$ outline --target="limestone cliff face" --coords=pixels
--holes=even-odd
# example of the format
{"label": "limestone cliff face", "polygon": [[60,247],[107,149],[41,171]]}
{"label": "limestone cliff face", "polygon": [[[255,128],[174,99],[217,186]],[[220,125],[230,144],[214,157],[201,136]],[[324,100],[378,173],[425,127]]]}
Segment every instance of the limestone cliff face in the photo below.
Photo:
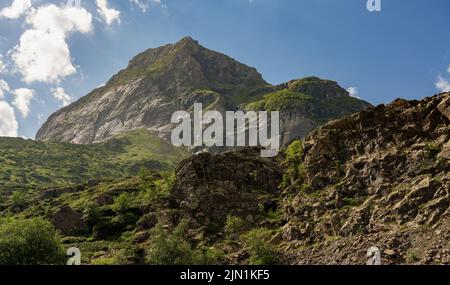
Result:
{"label": "limestone cliff face", "polygon": [[[172,127],[170,120],[173,113],[179,110],[192,110],[193,103],[203,103],[204,110],[233,111],[246,108],[249,104],[259,102],[268,96],[291,90],[309,96],[310,100],[305,100],[296,97],[278,98],[282,104],[278,104],[275,109],[282,111],[282,117],[285,143],[293,138],[305,136],[310,130],[327,121],[362,110],[371,104],[349,97],[347,92],[334,82],[311,78],[291,82],[278,86],[273,86],[264,81],[261,75],[253,68],[240,63],[227,56],[200,46],[196,40],[185,38],[177,43],[145,51],[131,60],[128,67],[111,78],[103,87],[96,89],[76,102],[54,113],[41,128],[36,135],[36,140],[66,142],[78,144],[86,144],[104,141],[118,134],[132,130],[144,128],[164,139],[169,140]],[[268,109],[261,105],[261,109]]]}

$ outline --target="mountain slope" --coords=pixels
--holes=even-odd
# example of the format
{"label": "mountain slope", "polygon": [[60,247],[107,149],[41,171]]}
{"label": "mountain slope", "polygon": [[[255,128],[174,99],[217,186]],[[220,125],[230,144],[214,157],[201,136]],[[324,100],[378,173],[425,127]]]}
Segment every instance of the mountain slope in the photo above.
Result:
{"label": "mountain slope", "polygon": [[[309,134],[304,144],[296,140],[277,158],[260,158],[258,148],[248,148],[216,155],[204,153],[184,159],[176,169],[174,175],[164,176],[152,173],[114,182],[106,181],[98,184],[43,192],[40,199],[30,201],[29,207],[16,215],[31,216],[42,216],[52,221],[56,227],[64,232],[64,247],[77,246],[83,250],[83,264],[156,264],[151,257],[154,252],[172,255],[161,263],[180,262],[180,257],[206,255],[203,259],[183,259],[183,263],[254,264],[367,264],[367,249],[376,245],[381,251],[382,264],[450,264],[450,212],[450,92],[418,101],[397,100],[387,105],[381,105],[329,123]],[[100,217],[84,216],[95,204]],[[4,213],[9,213],[15,208],[7,203]],[[80,232],[80,225],[91,224]],[[184,251],[177,251],[181,243]],[[183,228],[182,234],[175,235]]]}
{"label": "mountain slope", "polygon": [[250,103],[244,107],[248,110],[280,111],[281,115],[280,120],[282,139],[282,145],[285,146],[295,139],[299,138],[303,139],[306,134],[323,124],[331,120],[343,117],[365,109],[372,106],[370,104],[360,99],[349,96],[348,92],[333,81],[329,80],[325,80],[315,77],[309,77],[297,80],[293,80],[289,82],[275,87],[273,92],[266,94],[263,99]]}
{"label": "mountain slope", "polygon": [[154,132],[159,136],[168,139],[171,128],[170,123],[171,117],[174,112],[180,110],[189,110],[196,101],[204,104],[204,108],[212,108],[220,110],[234,110],[239,103],[248,101],[250,97],[269,87],[256,70],[239,63],[224,55],[204,48],[191,38],[185,38],[176,44],[148,50],[138,55],[131,60],[127,68],[111,78],[104,87],[97,89],[73,104],[53,114],[37,133],[36,138],[40,140],[51,140],[69,142],[82,144],[103,141],[115,134],[138,128],[146,128]]}
{"label": "mountain slope", "polygon": [[350,97],[348,93],[334,82],[311,78],[291,82],[278,86],[273,86],[264,81],[261,75],[254,69],[238,62],[227,56],[200,46],[196,40],[185,38],[178,43],[148,50],[138,55],[130,61],[129,66],[111,78],[104,87],[99,88],[72,104],[58,111],[49,118],[37,133],[36,140],[78,143],[85,144],[104,141],[117,134],[139,128],[145,128],[169,142],[172,127],[171,117],[174,112],[180,110],[191,110],[194,103],[203,103],[203,108],[208,110],[231,111],[253,107],[262,106],[260,102],[266,94],[276,93],[286,89],[301,92],[312,97],[312,103],[303,103],[302,99],[289,98],[294,104],[284,104],[285,98],[274,98],[280,100],[278,109],[282,111],[285,134],[283,139],[285,144],[294,138],[304,136],[312,129],[329,120],[359,111],[371,105],[361,100]]}
{"label": "mountain slope", "polygon": [[116,137],[103,143],[82,146],[67,143],[39,142],[17,138],[0,138],[0,196],[6,196],[15,190],[28,189],[39,189],[83,183],[98,179],[117,179],[137,174],[141,167],[159,170],[173,168],[187,153],[181,149],[177,149],[144,130],[136,130]]}

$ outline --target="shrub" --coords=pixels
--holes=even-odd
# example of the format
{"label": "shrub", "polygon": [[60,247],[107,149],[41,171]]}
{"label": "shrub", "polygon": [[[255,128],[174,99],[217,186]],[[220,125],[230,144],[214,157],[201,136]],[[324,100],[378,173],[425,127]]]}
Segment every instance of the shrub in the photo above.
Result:
{"label": "shrub", "polygon": [[16,191],[12,193],[11,197],[11,201],[14,206],[21,206],[25,204],[25,195],[24,193],[19,191]]}
{"label": "shrub", "polygon": [[272,231],[264,228],[261,228],[250,231],[241,238],[244,243],[244,247],[250,255],[249,260],[249,265],[273,265],[277,262],[276,253],[274,246],[270,244],[270,240],[272,236]]}
{"label": "shrub", "polygon": [[154,184],[153,182],[154,178],[153,177],[153,173],[149,170],[145,168],[141,168],[140,172],[139,170],[140,186],[140,190],[143,191],[147,191],[152,188],[153,188]]}
{"label": "shrub", "polygon": [[229,215],[228,217],[227,215],[227,219],[225,227],[225,234],[226,232],[227,236],[231,236],[237,233],[242,230],[245,226],[246,223],[245,222],[242,218],[234,216]]}
{"label": "shrub", "polygon": [[106,256],[104,256],[97,258],[91,260],[91,264],[94,265],[102,265],[100,266],[109,265],[126,265],[128,264],[128,260],[126,254],[122,251],[118,251]]}
{"label": "shrub", "polygon": [[175,173],[169,172],[163,173],[162,178],[158,180],[155,180],[146,174],[146,172],[141,172],[141,190],[144,191],[147,200],[152,201],[162,197],[166,197],[169,196],[172,190],[175,183],[176,178]]}
{"label": "shrub", "polygon": [[90,224],[93,225],[99,222],[99,221],[101,217],[101,210],[98,204],[94,202],[89,202],[84,205],[83,214],[83,220],[84,220]]}
{"label": "shrub", "polygon": [[441,152],[441,148],[437,145],[433,143],[427,143],[426,146],[431,157],[433,158],[437,157],[437,155]]}
{"label": "shrub", "polygon": [[172,233],[168,233],[161,225],[157,225],[153,230],[151,244],[147,257],[147,262],[153,265],[206,265],[215,263],[213,255],[207,250],[202,249],[198,250],[193,249],[189,243],[185,239],[188,228],[188,220],[182,220],[178,226],[174,229]]}
{"label": "shrub", "polygon": [[127,211],[126,210],[130,208],[131,203],[131,199],[130,195],[126,192],[123,192],[118,196],[114,198],[114,203],[112,206],[112,208],[116,213],[123,214]]}
{"label": "shrub", "polygon": [[285,154],[286,154],[286,162],[289,163],[293,163],[297,164],[301,163],[301,161],[303,157],[303,146],[301,141],[299,140],[297,140],[293,142],[287,147]]}
{"label": "shrub", "polygon": [[59,237],[55,229],[49,222],[39,219],[31,219],[27,220],[7,220],[0,224],[0,265],[43,265],[64,264],[65,254],[60,243]]}
{"label": "shrub", "polygon": [[301,140],[296,140],[289,145],[285,151],[285,159],[284,164],[286,168],[282,178],[282,182],[280,186],[281,189],[284,189],[290,186],[295,184],[302,183],[305,178],[305,170],[303,164],[303,146]]}

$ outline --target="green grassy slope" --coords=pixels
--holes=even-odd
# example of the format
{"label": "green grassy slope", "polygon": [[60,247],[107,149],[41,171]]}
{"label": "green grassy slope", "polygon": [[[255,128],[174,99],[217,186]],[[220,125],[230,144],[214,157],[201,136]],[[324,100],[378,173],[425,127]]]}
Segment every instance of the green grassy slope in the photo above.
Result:
{"label": "green grassy slope", "polygon": [[40,142],[15,138],[0,138],[0,193],[10,192],[22,189],[39,189],[51,187],[58,187],[66,185],[84,183],[90,180],[101,179],[118,179],[136,174],[141,167],[158,170],[173,168],[188,153],[181,149],[177,149],[145,130],[138,130],[129,133],[123,134],[104,143],[88,145],[76,145],[64,143]]}

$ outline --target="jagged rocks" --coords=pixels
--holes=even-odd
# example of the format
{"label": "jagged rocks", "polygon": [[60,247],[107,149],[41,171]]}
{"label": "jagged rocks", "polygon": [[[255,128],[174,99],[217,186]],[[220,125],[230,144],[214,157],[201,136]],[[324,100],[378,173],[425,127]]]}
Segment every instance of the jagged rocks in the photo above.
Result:
{"label": "jagged rocks", "polygon": [[[352,242],[356,236],[366,240],[383,235],[394,238],[398,244],[383,248],[384,254],[390,263],[404,263],[409,262],[405,256],[414,243],[409,236],[404,236],[401,229],[406,229],[407,235],[442,227],[442,221],[448,219],[450,208],[450,162],[447,158],[450,138],[450,122],[448,115],[450,93],[445,93],[420,101],[397,100],[388,105],[382,105],[327,124],[309,135],[305,140],[303,166],[305,173],[304,184],[309,185],[309,191],[299,191],[294,198],[287,199],[283,207],[288,222],[282,231],[287,244],[294,242],[302,245],[325,243],[319,253],[327,252],[335,257],[341,256],[332,261],[310,252],[310,257],[301,263],[322,263],[332,262],[343,264],[363,263],[363,247],[359,256],[355,256],[348,251],[350,244],[341,244],[339,249],[334,248],[341,253],[330,253],[331,245],[327,240],[337,238]],[[427,263],[440,262],[445,259],[434,257],[421,261]],[[299,234],[307,224],[309,229],[306,235]],[[439,242],[441,246],[449,241],[444,239]]]}
{"label": "jagged rocks", "polygon": [[231,152],[215,156],[205,153],[190,158],[182,162],[177,169],[177,179],[173,194],[178,203],[182,215],[189,217],[194,221],[202,225],[215,225],[219,227],[223,226],[228,215],[239,216],[243,218],[256,215],[266,205],[270,205],[270,196],[277,194],[279,185],[281,181],[281,169],[275,160],[260,158],[258,149],[245,149],[237,152]]}

